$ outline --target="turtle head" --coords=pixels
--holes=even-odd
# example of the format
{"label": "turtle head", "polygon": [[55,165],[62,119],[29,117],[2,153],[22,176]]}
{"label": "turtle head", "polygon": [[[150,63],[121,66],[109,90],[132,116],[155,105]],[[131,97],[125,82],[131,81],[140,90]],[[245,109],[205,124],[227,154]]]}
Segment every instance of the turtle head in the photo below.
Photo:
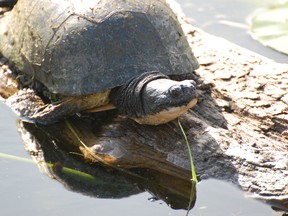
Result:
{"label": "turtle head", "polygon": [[111,91],[110,98],[111,102],[116,106],[120,113],[126,115],[141,124],[156,125],[166,123],[176,118],[184,113],[189,109],[194,106],[197,102],[196,84],[195,81],[191,80],[178,81],[172,80],[167,76],[158,72],[149,72],[141,74],[141,75],[130,80],[123,86],[116,88]]}
{"label": "turtle head", "polygon": [[169,79],[157,79],[150,82],[144,87],[142,92],[142,96],[144,115],[132,119],[141,124],[145,124],[156,125],[166,123],[178,117],[186,112],[197,103],[196,84],[193,80],[176,81]]}

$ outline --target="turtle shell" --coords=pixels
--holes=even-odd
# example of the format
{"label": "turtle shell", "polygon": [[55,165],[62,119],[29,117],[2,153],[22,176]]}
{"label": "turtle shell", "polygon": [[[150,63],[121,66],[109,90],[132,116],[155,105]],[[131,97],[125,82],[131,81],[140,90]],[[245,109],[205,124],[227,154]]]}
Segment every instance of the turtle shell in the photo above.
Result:
{"label": "turtle shell", "polygon": [[66,1],[52,0],[20,0],[12,11],[0,20],[1,29],[0,34],[0,51],[25,73],[44,84],[51,92],[64,95],[85,95],[109,89],[122,85],[131,78],[147,71],[158,71],[168,75],[187,74],[198,68],[198,64],[194,56],[178,21],[176,16],[166,2],[161,0],[146,1],[140,0],[96,0],[92,1],[70,0]]}

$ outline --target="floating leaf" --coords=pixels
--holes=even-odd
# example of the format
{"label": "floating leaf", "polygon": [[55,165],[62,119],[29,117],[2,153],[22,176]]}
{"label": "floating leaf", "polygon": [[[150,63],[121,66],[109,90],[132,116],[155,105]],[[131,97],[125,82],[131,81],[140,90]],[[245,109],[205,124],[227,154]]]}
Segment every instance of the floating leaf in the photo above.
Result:
{"label": "floating leaf", "polygon": [[283,53],[288,54],[288,2],[282,4],[278,4],[266,9],[258,10],[253,14],[250,20],[250,27],[252,35],[255,39],[259,41],[266,46],[270,47],[278,51]]}

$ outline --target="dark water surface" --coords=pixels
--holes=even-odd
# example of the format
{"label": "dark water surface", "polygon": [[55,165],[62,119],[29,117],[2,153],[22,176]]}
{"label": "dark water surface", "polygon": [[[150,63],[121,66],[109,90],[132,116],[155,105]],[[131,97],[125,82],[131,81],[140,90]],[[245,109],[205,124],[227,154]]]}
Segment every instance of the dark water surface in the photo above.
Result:
{"label": "dark water surface", "polygon": [[[40,173],[38,168],[35,164],[7,158],[0,156],[0,216],[28,215],[34,216],[63,216],[67,215],[72,216],[81,215],[130,216],[135,215],[142,216],[159,216],[163,215],[182,216],[186,215],[186,210],[172,210],[164,201],[148,201],[153,196],[147,192],[120,199],[99,199],[86,196],[68,190],[60,183]],[[192,23],[204,29],[204,30],[232,40],[234,42],[280,61],[288,60],[286,56],[279,55],[269,49],[262,46],[250,38],[245,29],[229,25],[234,22],[245,24],[245,17],[258,6],[264,6],[274,1],[261,0],[257,1],[239,0],[232,1],[226,0],[203,1],[199,0],[179,0],[186,14],[193,19]],[[228,183],[214,180],[207,180],[197,184],[197,198],[195,206],[188,215],[211,216],[222,216],[226,215],[249,216],[258,216],[278,215],[267,205],[246,197],[246,194]],[[9,108],[0,102],[0,152],[25,158],[31,158],[23,147],[23,141],[18,132],[16,126],[16,117]],[[221,21],[225,19],[231,21],[230,23]],[[232,30],[241,32],[231,34]]]}

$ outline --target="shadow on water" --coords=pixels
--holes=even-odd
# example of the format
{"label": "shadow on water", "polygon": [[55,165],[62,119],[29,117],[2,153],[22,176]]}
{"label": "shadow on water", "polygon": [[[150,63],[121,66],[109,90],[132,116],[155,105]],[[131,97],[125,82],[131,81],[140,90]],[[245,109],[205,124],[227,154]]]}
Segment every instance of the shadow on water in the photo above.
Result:
{"label": "shadow on water", "polygon": [[[192,184],[188,177],[186,180],[181,178],[164,173],[155,169],[148,169],[149,165],[149,157],[145,167],[128,165],[131,169],[121,169],[127,165],[121,161],[119,166],[111,165],[105,166],[100,162],[85,156],[87,153],[79,151],[77,138],[73,136],[70,131],[63,122],[48,126],[42,125],[36,125],[19,120],[17,125],[25,144],[25,148],[37,164],[41,172],[63,184],[66,189],[86,195],[98,198],[111,198],[116,199],[126,197],[146,191],[152,194],[155,199],[159,199],[165,201],[172,209],[185,209],[193,207],[196,199],[196,191],[195,184]],[[81,136],[81,140],[89,145],[92,141],[90,139],[93,134],[92,130],[86,131],[87,127],[91,128],[87,121],[74,120],[70,120],[78,132],[85,130],[85,137]],[[103,159],[109,161],[106,157],[113,157],[113,154],[109,155],[101,155]],[[69,139],[75,139],[71,144]],[[157,157],[157,152],[151,157]],[[80,128],[75,125],[79,123]]]}

